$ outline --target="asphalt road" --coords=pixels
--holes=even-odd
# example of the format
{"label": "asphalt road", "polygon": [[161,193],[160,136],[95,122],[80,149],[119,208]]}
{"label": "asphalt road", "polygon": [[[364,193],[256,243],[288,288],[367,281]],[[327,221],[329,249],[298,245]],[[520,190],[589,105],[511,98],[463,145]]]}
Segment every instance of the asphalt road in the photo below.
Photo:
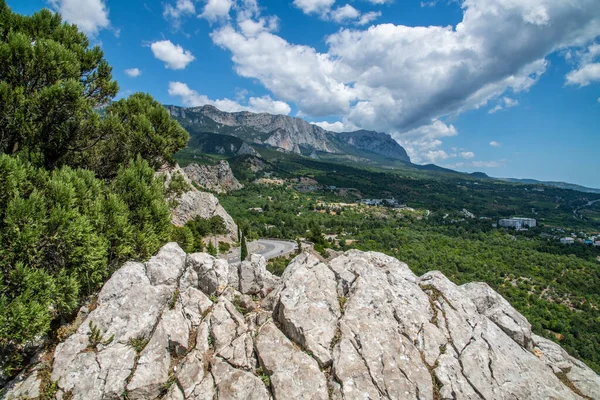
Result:
{"label": "asphalt road", "polygon": [[[295,242],[276,240],[264,239],[260,239],[257,241],[247,243],[249,254],[260,254],[268,260],[269,259],[287,255],[296,251],[297,245]],[[240,262],[240,249],[236,248],[227,256],[229,264],[234,264]]]}

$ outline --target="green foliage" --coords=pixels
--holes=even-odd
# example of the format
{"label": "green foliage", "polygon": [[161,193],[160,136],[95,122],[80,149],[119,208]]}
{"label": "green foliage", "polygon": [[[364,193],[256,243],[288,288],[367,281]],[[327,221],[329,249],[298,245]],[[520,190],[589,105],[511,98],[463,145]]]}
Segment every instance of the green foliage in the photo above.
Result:
{"label": "green foliage", "polygon": [[9,154],[20,153],[36,164],[51,168],[67,163],[86,149],[90,144],[99,139],[99,117],[93,108],[106,103],[118,93],[118,85],[112,78],[112,69],[104,59],[104,55],[99,46],[89,47],[89,41],[84,34],[79,32],[75,25],[63,24],[60,15],[45,9],[30,16],[15,15],[8,7],[2,7],[0,19],[0,102],[3,106],[3,116],[0,120],[0,151]]}
{"label": "green foliage", "polygon": [[284,256],[274,258],[267,260],[267,270],[273,274],[277,276],[281,276],[289,264],[292,258]]}
{"label": "green foliage", "polygon": [[[333,215],[317,211],[319,202],[351,202],[330,192],[302,194],[292,188],[247,184],[244,189],[220,196],[221,203],[236,220],[243,231],[257,236],[292,239],[311,236],[319,242],[321,234],[336,235],[339,243],[325,241],[331,248],[344,250],[352,248],[377,251],[389,254],[405,262],[418,274],[433,270],[440,270],[457,284],[475,281],[485,281],[506,298],[516,309],[527,317],[537,334],[559,342],[572,355],[584,361],[596,371],[600,371],[600,265],[596,259],[600,254],[600,249],[582,245],[565,246],[559,244],[557,239],[545,239],[540,234],[551,232],[550,228],[537,228],[523,233],[492,228],[491,220],[469,220],[450,223],[452,219],[460,220],[456,212],[444,220],[444,214],[451,211],[436,211],[427,218],[423,210],[407,211],[368,207],[345,207],[343,212]],[[286,265],[285,259],[269,260],[268,267],[272,273],[281,273]],[[271,198],[270,207],[262,213],[253,213],[247,209],[264,206],[266,198]],[[572,194],[568,191],[559,190],[563,199]],[[481,200],[477,196],[475,205]]]}
{"label": "green foliage", "polygon": [[215,257],[217,256],[217,248],[213,245],[212,241],[209,241],[206,249],[207,253]]}
{"label": "green foliage", "polygon": [[242,233],[241,242],[241,256],[240,254],[241,261],[245,261],[248,256],[248,252],[246,240],[246,236],[243,234]]}
{"label": "green foliage", "polygon": [[165,108],[148,94],[138,93],[106,106],[101,117],[97,110],[109,104],[119,90],[118,85],[112,78],[112,70],[99,46],[91,48],[89,40],[76,26],[62,22],[61,16],[46,9],[29,16],[16,15],[4,4],[0,11],[0,102],[3,111],[0,117],[0,154],[19,154],[35,165],[51,169],[66,165],[88,168],[103,177],[115,177],[119,167],[140,155],[154,168],[172,160],[171,155],[185,147],[189,134],[169,114]]}
{"label": "green foliage", "polygon": [[101,286],[116,266],[132,257],[145,259],[166,242],[171,231],[169,211],[164,198],[162,180],[154,178],[154,172],[144,160],[139,159],[120,171],[114,182],[107,183],[94,177],[93,172],[65,167],[48,172],[16,158],[0,154],[0,303],[0,352],[9,353],[49,331],[51,322],[58,317],[68,318],[78,305],[80,297],[90,295]]}
{"label": "green foliage", "polygon": [[100,328],[90,320],[89,325],[90,330],[87,334],[89,343],[88,346],[90,348],[95,349],[99,344],[108,345],[114,340],[114,334],[109,337],[108,339],[104,340],[104,338]]}
{"label": "green foliage", "polygon": [[219,251],[221,254],[226,253],[230,250],[231,246],[229,243],[220,241],[218,244],[218,247]]}
{"label": "green foliage", "polygon": [[140,354],[144,349],[150,340],[142,335],[139,336],[133,337],[129,339],[129,345],[135,350],[137,354]]}
{"label": "green foliage", "polygon": [[[172,154],[186,146],[189,135],[175,120],[171,119],[169,112],[158,102],[149,95],[142,93],[136,93],[126,98],[110,104],[105,110],[106,117],[102,121],[100,128],[105,138],[86,154],[88,162],[82,165],[97,172],[100,176],[111,177],[116,173],[118,166],[125,164],[139,155],[147,161],[154,170],[166,163],[173,163]],[[185,191],[189,186],[180,175],[175,174],[172,190],[176,192]]]}
{"label": "green foliage", "polygon": [[186,192],[192,190],[192,187],[189,185],[181,173],[175,173],[172,177],[167,189],[167,196],[179,196]]}

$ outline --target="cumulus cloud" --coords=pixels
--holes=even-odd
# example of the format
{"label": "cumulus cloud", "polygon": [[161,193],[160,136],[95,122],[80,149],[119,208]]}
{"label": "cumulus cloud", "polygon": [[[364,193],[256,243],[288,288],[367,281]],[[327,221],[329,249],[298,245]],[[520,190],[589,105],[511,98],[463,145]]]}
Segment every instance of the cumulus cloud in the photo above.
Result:
{"label": "cumulus cloud", "polygon": [[214,22],[221,19],[229,19],[229,14],[231,9],[234,4],[233,0],[208,0],[206,5],[204,6],[203,11],[198,17],[203,18],[211,22]]}
{"label": "cumulus cloud", "polygon": [[349,4],[344,5],[346,6],[339,7],[331,12],[331,17],[334,21],[338,23],[342,23],[348,20],[356,19],[360,17],[360,12]]}
{"label": "cumulus cloud", "polygon": [[361,15],[358,21],[357,20],[357,25],[365,25],[370,23],[380,17],[383,14],[380,12],[368,12],[366,13]]}
{"label": "cumulus cloud", "polygon": [[338,121],[331,123],[324,121],[320,122],[313,122],[313,124],[318,126],[328,131],[337,132],[350,132],[358,130],[358,127],[346,121]]}
{"label": "cumulus cloud", "polygon": [[193,15],[197,12],[194,4],[192,0],[177,0],[175,4],[165,4],[163,13],[163,17],[168,20],[172,22],[176,28],[181,23],[181,18],[187,15]]}
{"label": "cumulus cloud", "polygon": [[273,99],[269,96],[257,97],[249,97],[247,106],[242,105],[237,101],[225,98],[226,99],[211,100],[205,95],[201,95],[196,91],[191,89],[187,84],[180,82],[170,82],[168,92],[170,96],[179,97],[185,106],[193,107],[197,107],[205,105],[212,105],[223,111],[230,112],[250,111],[251,112],[265,112],[273,114],[281,114],[286,115],[291,112],[291,108],[287,103]]}
{"label": "cumulus cloud", "polygon": [[578,68],[570,72],[566,76],[566,85],[578,85],[581,87],[586,86],[592,83],[600,80],[600,62],[595,62],[600,56],[600,44],[596,43],[592,43],[586,50],[573,53],[569,52],[568,55],[569,55],[568,59],[576,58],[579,60],[579,64]]}
{"label": "cumulus cloud", "polygon": [[140,76],[142,72],[140,69],[136,68],[129,68],[131,69],[127,69],[124,71],[127,76],[134,78]]}
{"label": "cumulus cloud", "polygon": [[500,147],[501,145],[502,144],[496,141],[491,141],[489,144],[490,146],[495,147]]}
{"label": "cumulus cloud", "polygon": [[192,62],[195,58],[190,51],[184,49],[179,45],[175,45],[169,40],[153,42],[150,46],[155,58],[165,62],[165,67],[167,68],[176,70],[185,69],[188,64]]}
{"label": "cumulus cloud", "polygon": [[468,151],[466,152],[461,152],[460,154],[461,158],[466,159],[473,159],[475,156],[476,155],[472,152]]}
{"label": "cumulus cloud", "polygon": [[95,37],[101,29],[110,27],[109,12],[104,0],[50,0],[49,3],[54,10],[60,13],[65,21],[77,25],[79,29],[91,37]]}
{"label": "cumulus cloud", "polygon": [[492,108],[487,112],[491,114],[492,114],[497,112],[503,110],[519,105],[519,102],[516,100],[505,96],[501,99],[500,100],[496,106]]}
{"label": "cumulus cloud", "polygon": [[[322,52],[312,47],[291,43],[269,29],[247,30],[238,25],[226,24],[215,29],[211,35],[214,43],[230,52],[236,72],[241,76],[258,81],[276,97],[289,103],[295,103],[302,114],[313,118],[336,117],[361,128],[388,132],[401,142],[411,146],[416,153],[442,150],[441,145],[428,149],[433,144],[442,143],[440,138],[430,139],[427,127],[441,122],[446,118],[473,109],[499,106],[503,109],[516,105],[515,96],[533,87],[548,67],[546,56],[561,50],[587,49],[600,32],[600,8],[595,0],[463,0],[463,20],[455,26],[411,26],[382,24],[363,29],[343,29],[325,38],[327,47]],[[330,0],[295,0],[294,5],[305,12],[317,14],[330,12],[335,2]],[[573,84],[592,82],[596,77],[587,70],[571,77]],[[581,57],[575,71],[596,62]],[[440,152],[430,155],[437,159],[444,156]]]}
{"label": "cumulus cloud", "polygon": [[297,8],[301,9],[304,13],[308,14],[313,13],[322,13],[328,11],[332,7],[336,0],[294,0],[293,3]]}
{"label": "cumulus cloud", "polygon": [[566,77],[567,84],[572,85],[578,85],[581,87],[586,86],[595,81],[600,81],[600,63],[590,63],[592,64],[587,64],[576,70],[569,72]]}
{"label": "cumulus cloud", "polygon": [[317,14],[322,20],[330,20],[340,24],[351,22],[353,22],[359,25],[366,25],[381,16],[381,12],[370,12],[363,14],[349,3],[334,9],[333,6],[336,0],[294,0],[293,4],[306,14]]}

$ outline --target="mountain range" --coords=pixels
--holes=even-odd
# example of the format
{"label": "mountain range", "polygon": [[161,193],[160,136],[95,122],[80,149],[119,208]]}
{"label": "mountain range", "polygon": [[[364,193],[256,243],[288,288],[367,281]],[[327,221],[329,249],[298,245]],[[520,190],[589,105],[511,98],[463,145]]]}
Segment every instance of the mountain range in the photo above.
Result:
{"label": "mountain range", "polygon": [[[328,161],[340,162],[355,165],[391,168],[407,168],[416,170],[465,175],[464,173],[441,167],[433,164],[421,165],[413,164],[405,149],[387,133],[364,130],[340,133],[326,130],[301,118],[264,113],[238,112],[224,112],[211,105],[187,108],[171,105],[165,105],[169,112],[190,134],[189,148],[195,152],[221,155],[230,157],[244,155],[260,156],[260,151],[271,150]],[[591,188],[569,183],[552,181],[540,181],[532,179],[492,178],[480,171],[469,174],[472,178],[505,180],[509,182],[533,185],[542,185],[588,193],[600,194],[600,189]]]}
{"label": "mountain range", "polygon": [[[191,134],[191,143],[202,146],[208,141],[214,142],[217,138],[207,136],[207,134],[232,136],[242,140],[241,142],[219,137],[226,142],[221,152],[239,152],[244,142],[249,145],[269,146],[281,150],[314,158],[340,157],[351,161],[378,164],[396,162],[410,163],[410,159],[405,149],[388,134],[363,130],[339,133],[325,130],[300,118],[262,113],[238,112],[232,113],[221,111],[210,105],[199,107],[187,108],[172,106],[166,106],[172,116],[180,122]],[[245,145],[245,155],[252,151]]]}

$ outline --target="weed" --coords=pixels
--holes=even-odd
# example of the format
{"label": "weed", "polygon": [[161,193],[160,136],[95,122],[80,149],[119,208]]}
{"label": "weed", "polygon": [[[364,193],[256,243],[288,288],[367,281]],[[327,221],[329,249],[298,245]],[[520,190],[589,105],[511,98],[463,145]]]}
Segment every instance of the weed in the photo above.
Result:
{"label": "weed", "polygon": [[178,299],[180,295],[180,291],[178,287],[173,294],[172,298],[169,303],[169,309],[174,309]]}
{"label": "weed", "polygon": [[139,354],[144,350],[149,341],[145,336],[141,335],[139,336],[130,338],[129,341],[129,345],[136,350],[136,353]]}
{"label": "weed", "polygon": [[90,348],[96,348],[97,344],[102,344],[106,346],[110,344],[114,339],[114,334],[110,336],[107,340],[102,340],[104,339],[100,329],[90,320],[89,324],[90,332],[88,332],[89,345],[87,346]]}

